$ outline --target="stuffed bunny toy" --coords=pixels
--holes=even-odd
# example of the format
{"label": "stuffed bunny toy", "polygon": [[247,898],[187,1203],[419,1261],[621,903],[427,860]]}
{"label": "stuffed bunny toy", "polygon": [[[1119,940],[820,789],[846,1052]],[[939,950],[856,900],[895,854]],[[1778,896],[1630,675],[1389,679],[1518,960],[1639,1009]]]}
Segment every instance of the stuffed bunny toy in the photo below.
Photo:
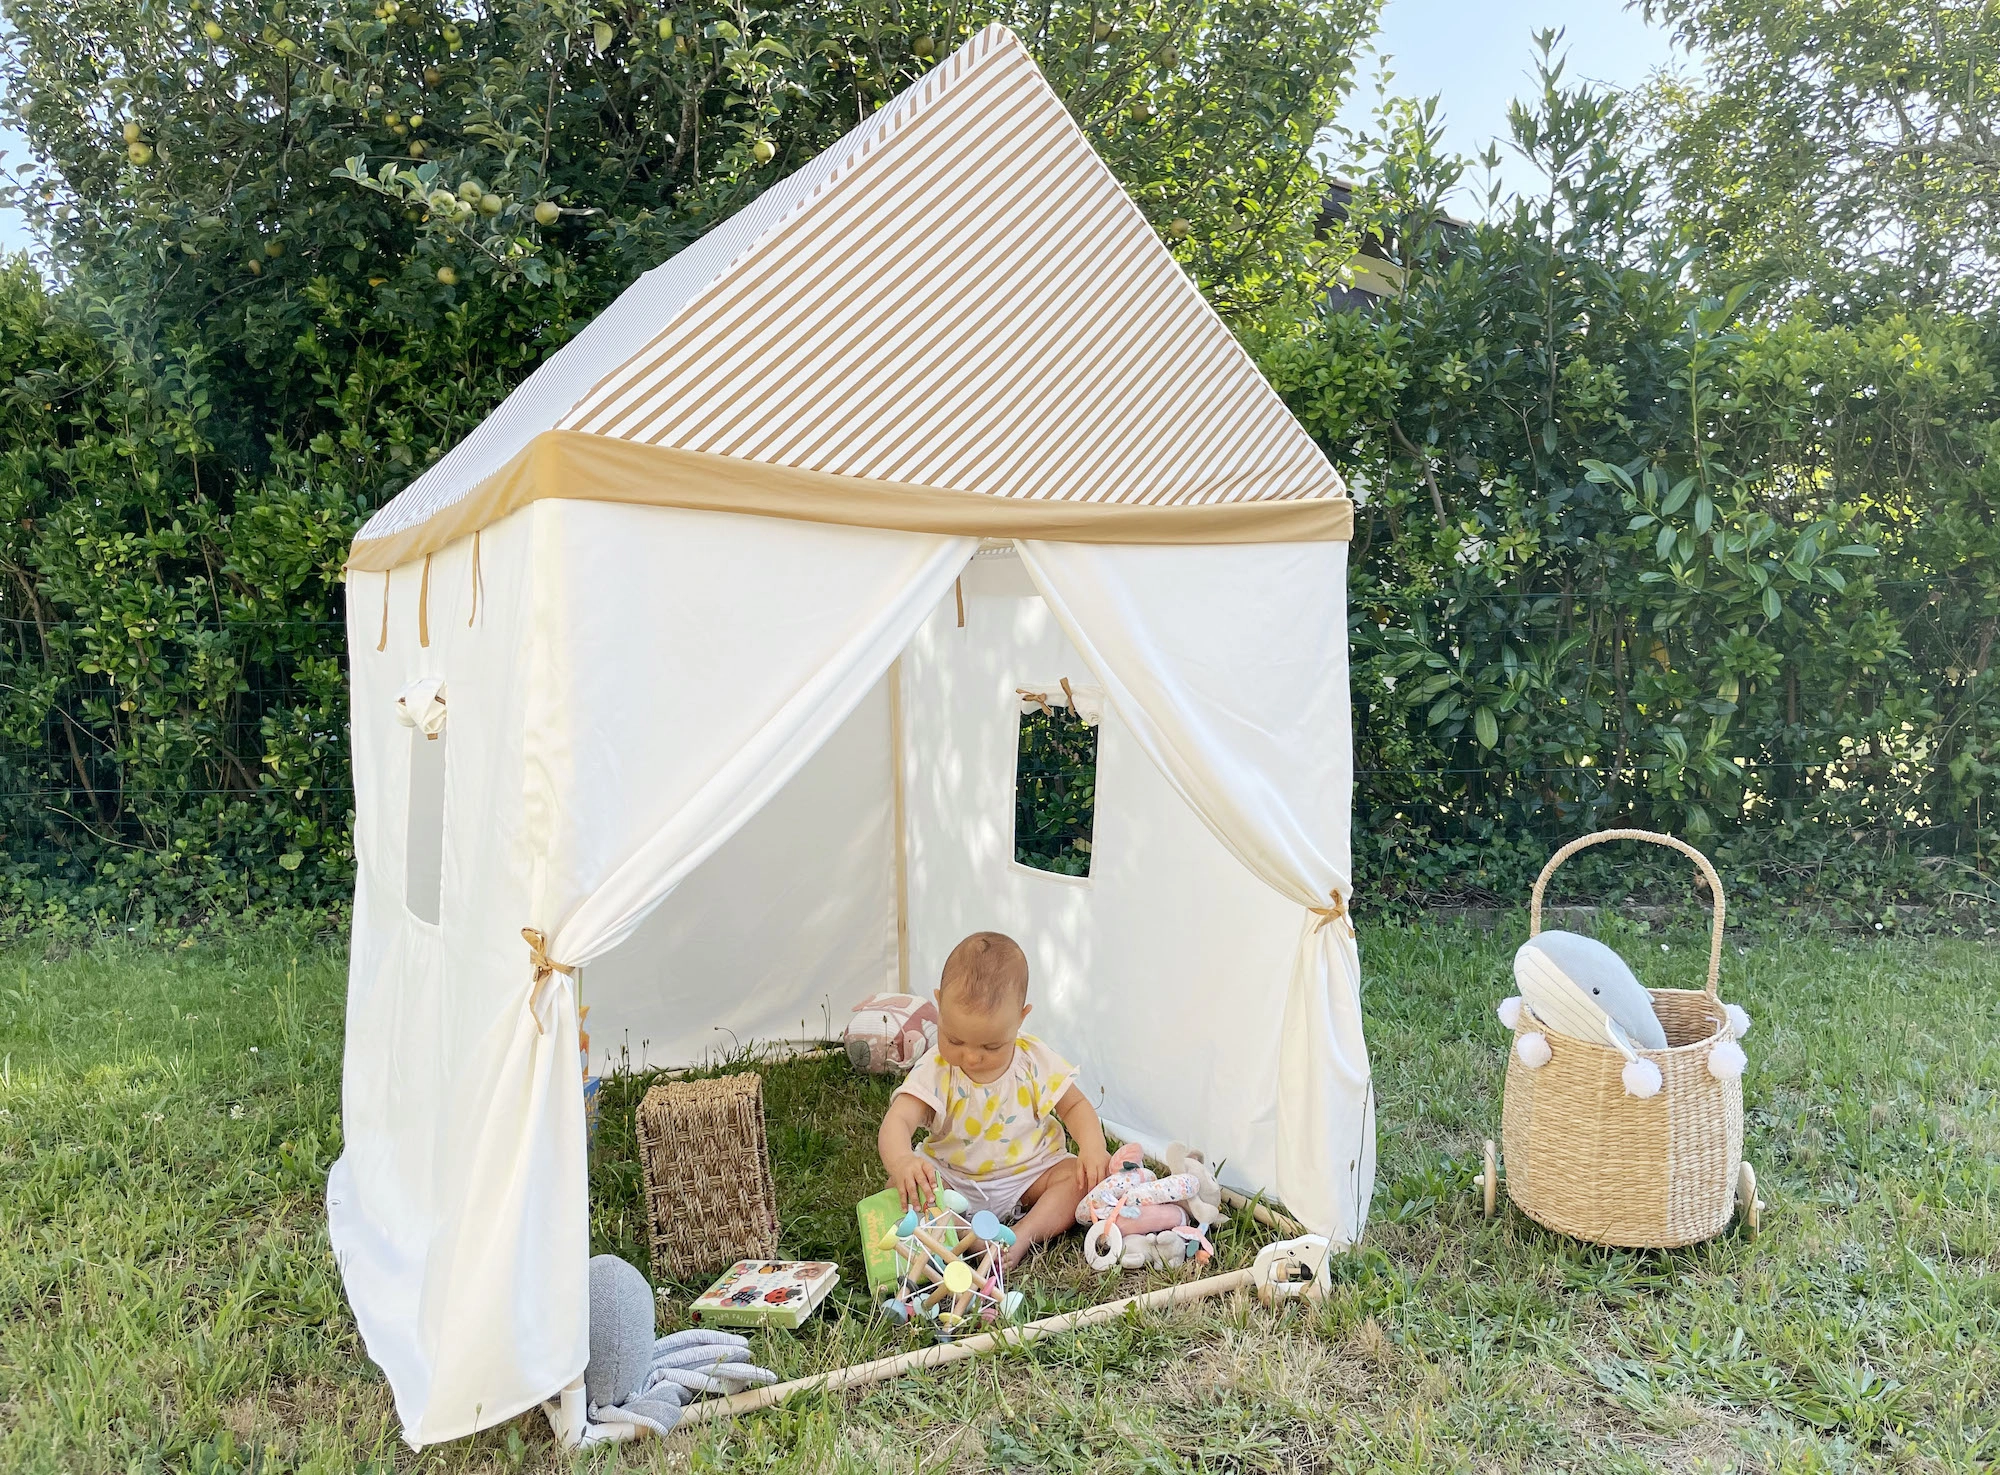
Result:
{"label": "stuffed bunny toy", "polygon": [[1220,1188],[1201,1155],[1176,1142],[1168,1145],[1162,1160],[1171,1172],[1163,1179],[1144,1166],[1144,1151],[1138,1143],[1127,1143],[1112,1157],[1112,1172],[1079,1203],[1076,1222],[1090,1227],[1085,1244],[1085,1258],[1095,1269],[1176,1267],[1187,1263],[1204,1264],[1213,1252],[1204,1231],[1220,1214]]}

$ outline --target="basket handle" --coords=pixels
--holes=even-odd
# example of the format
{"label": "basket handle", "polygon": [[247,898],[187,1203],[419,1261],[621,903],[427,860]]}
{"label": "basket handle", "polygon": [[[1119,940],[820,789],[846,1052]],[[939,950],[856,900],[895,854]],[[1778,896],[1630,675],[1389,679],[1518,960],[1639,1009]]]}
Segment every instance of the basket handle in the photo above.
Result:
{"label": "basket handle", "polygon": [[1725,900],[1718,874],[1706,856],[1693,846],[1671,835],[1640,829],[1611,829],[1586,835],[1565,844],[1551,856],[1534,883],[1531,900],[1530,937],[1540,934],[1544,893],[1548,880],[1561,863],[1580,850],[1612,840],[1628,839],[1645,841],[1678,850],[1693,860],[1708,883],[1713,903],[1712,937],[1705,993],[1712,1002],[1717,999],[1725,920]]}

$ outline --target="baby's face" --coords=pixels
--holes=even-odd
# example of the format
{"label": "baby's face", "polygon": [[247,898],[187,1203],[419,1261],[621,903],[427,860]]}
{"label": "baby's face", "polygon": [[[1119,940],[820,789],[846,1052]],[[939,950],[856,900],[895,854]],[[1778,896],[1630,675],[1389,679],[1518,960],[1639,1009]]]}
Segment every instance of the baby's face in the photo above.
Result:
{"label": "baby's face", "polygon": [[953,1000],[950,991],[939,990],[936,995],[939,1017],[939,1049],[946,1062],[983,1084],[1002,1075],[1011,1064],[1019,1030],[1030,1009],[1025,1004],[1017,1006],[1004,1003],[992,1010],[980,1011]]}

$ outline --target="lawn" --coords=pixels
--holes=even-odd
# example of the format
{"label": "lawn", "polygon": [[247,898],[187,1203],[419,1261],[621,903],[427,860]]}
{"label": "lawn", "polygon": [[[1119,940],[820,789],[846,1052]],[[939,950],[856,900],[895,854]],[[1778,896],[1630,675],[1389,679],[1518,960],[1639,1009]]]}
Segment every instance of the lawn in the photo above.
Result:
{"label": "lawn", "polygon": [[[1343,1262],[1329,1303],[1277,1316],[1230,1301],[1120,1324],[836,1401],[824,1397],[666,1444],[602,1451],[574,1463],[590,1470],[1976,1470],[2000,1458],[2000,953],[1975,941],[1747,935],[1731,940],[1724,991],[1752,1010],[1747,1140],[1771,1206],[1764,1233],[1664,1255],[1607,1254],[1558,1241],[1510,1211],[1483,1222],[1469,1186],[1481,1140],[1496,1126],[1504,1034],[1492,1016],[1519,924],[1490,939],[1452,928],[1363,928],[1368,1005],[1382,1122],[1380,1182],[1367,1247]],[[0,953],[0,1470],[233,1472],[569,1469],[537,1416],[419,1457],[400,1445],[387,1391],[361,1351],[326,1244],[320,1190],[337,1150],[342,957],[330,939],[271,931],[177,948],[128,941],[64,955],[21,946]],[[857,1185],[872,1186],[867,1131],[880,1089],[827,1061],[768,1072],[774,1166],[791,1248],[838,1250]],[[596,1238],[644,1263],[624,1090],[612,1095],[592,1179]],[[887,1334],[839,1317],[761,1350],[788,1372],[873,1349]],[[1652,983],[1694,985],[1702,940],[1672,931],[1616,938]],[[1067,1247],[1036,1269],[1033,1288],[1052,1306],[1105,1293]],[[1239,1226],[1224,1246],[1235,1260],[1252,1242]]]}

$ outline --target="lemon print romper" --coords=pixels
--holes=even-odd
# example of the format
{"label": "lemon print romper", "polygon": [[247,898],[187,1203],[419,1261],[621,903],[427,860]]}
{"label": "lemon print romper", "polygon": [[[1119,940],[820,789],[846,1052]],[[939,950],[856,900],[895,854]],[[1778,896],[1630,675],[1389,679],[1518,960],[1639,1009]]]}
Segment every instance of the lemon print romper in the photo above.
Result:
{"label": "lemon print romper", "polygon": [[1006,1222],[1018,1216],[1023,1193],[1052,1166],[1069,1157],[1065,1131],[1054,1109],[1077,1078],[1075,1068],[1033,1035],[1022,1034],[1008,1070],[991,1083],[978,1083],[933,1052],[917,1064],[896,1094],[913,1096],[932,1111],[930,1137],[917,1148],[936,1167],[941,1183],[965,1195],[974,1211],[988,1209]]}

